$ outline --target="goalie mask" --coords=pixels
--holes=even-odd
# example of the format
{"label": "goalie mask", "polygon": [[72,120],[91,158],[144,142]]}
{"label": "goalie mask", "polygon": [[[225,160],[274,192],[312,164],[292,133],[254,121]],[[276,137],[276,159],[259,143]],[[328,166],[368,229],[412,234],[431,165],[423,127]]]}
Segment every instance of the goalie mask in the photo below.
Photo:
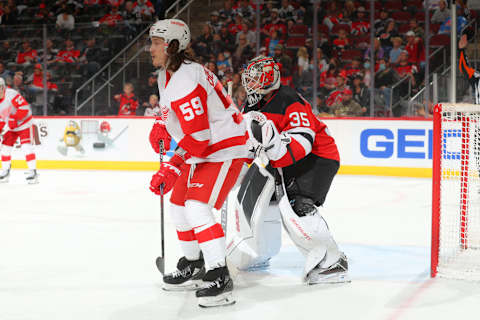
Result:
{"label": "goalie mask", "polygon": [[258,103],[266,94],[279,88],[280,84],[280,74],[279,67],[271,57],[267,57],[260,55],[250,61],[246,68],[243,70],[242,77],[242,84],[247,94],[248,105],[252,106]]}

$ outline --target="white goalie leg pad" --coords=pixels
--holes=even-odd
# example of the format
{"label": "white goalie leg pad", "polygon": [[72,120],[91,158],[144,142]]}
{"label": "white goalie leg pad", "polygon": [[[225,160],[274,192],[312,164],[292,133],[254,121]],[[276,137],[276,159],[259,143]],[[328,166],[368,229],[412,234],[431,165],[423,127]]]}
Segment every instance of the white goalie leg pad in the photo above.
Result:
{"label": "white goalie leg pad", "polygon": [[306,257],[306,261],[303,273],[304,280],[308,273],[318,266],[322,268],[328,268],[337,262],[342,254],[332,236],[325,221],[318,211],[314,215],[299,217],[293,210],[286,195],[284,195],[279,202],[279,206],[284,226],[290,237],[295,244]]}
{"label": "white goalie leg pad", "polygon": [[281,226],[279,208],[275,205],[269,205],[275,186],[275,182],[273,176],[262,166],[255,162],[249,169],[235,199],[235,231],[233,237],[227,243],[227,260],[237,268],[243,270],[261,267],[266,265],[271,258],[279,252],[281,245]]}

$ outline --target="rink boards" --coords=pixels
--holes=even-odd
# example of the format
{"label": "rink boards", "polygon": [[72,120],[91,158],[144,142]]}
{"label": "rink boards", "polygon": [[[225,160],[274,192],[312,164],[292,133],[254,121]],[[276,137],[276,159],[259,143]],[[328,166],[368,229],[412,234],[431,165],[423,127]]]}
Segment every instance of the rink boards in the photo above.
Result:
{"label": "rink boards", "polygon": [[[36,117],[34,131],[38,169],[123,170],[155,170],[158,166],[158,155],[151,149],[148,139],[149,132],[154,120],[150,118],[120,117]],[[416,119],[403,120],[379,118],[328,118],[323,120],[327,125],[339,148],[341,159],[340,174],[427,177],[431,177],[432,155],[432,120]],[[81,127],[82,137],[76,146],[68,145],[63,134],[70,121],[74,121]],[[13,168],[26,168],[23,154],[16,144],[12,156]],[[111,130],[106,134],[99,133],[99,128],[102,122],[107,122]],[[176,146],[172,142],[172,149]]]}

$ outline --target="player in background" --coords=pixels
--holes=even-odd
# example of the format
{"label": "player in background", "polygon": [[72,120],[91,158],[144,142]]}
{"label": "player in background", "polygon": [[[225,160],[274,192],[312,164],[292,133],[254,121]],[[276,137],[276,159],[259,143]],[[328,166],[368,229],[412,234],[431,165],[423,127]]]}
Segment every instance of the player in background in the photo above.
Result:
{"label": "player in background", "polygon": [[[243,226],[250,229],[242,235],[241,231],[228,245],[228,258],[242,270],[268,263],[269,259],[278,253],[281,243],[280,217],[293,242],[307,258],[304,270],[304,281],[309,284],[343,282],[347,281],[348,262],[345,256],[337,246],[320,211],[332,182],[339,168],[339,154],[334,140],[325,124],[315,117],[309,103],[291,87],[281,85],[279,67],[271,57],[259,56],[249,62],[242,75],[242,83],[248,95],[248,104],[243,111],[249,133],[254,145],[261,146],[269,160],[270,168],[281,168],[287,197],[271,200],[269,195],[264,208],[258,202],[249,205],[245,200],[238,210],[248,211],[248,207],[256,207],[253,211],[247,214],[250,223]],[[239,193],[244,188],[248,190],[249,171],[243,181]],[[255,194],[262,194],[256,186]],[[260,165],[256,170],[263,171]],[[263,177],[258,181],[266,181]],[[263,176],[269,175],[264,172]]]}
{"label": "player in background", "polygon": [[[164,194],[173,189],[170,199],[170,213],[176,227],[179,243],[184,255],[178,262],[176,271],[164,276],[164,288],[168,290],[197,289],[196,294],[202,307],[233,304],[232,292],[233,286],[225,260],[225,239],[223,229],[213,216],[212,208],[220,208],[237,179],[248,154],[246,127],[241,115],[214,74],[193,60],[186,51],[190,41],[190,32],[188,27],[182,20],[167,19],[156,22],[150,29],[151,45],[150,49],[153,65],[159,68],[158,79],[163,122],[156,121],[150,135],[150,141],[154,149],[158,152],[160,139],[164,141],[166,150],[169,150],[171,137],[178,142],[178,147],[169,161],[162,164],[159,171],[152,177],[150,189],[156,194],[160,194],[162,185]],[[198,280],[203,280],[200,288]]]}
{"label": "player in background", "polygon": [[0,135],[2,135],[1,156],[2,166],[2,170],[0,174],[0,182],[8,182],[10,173],[11,163],[11,154],[14,143],[20,138],[21,147],[24,152],[29,170],[26,173],[26,179],[29,184],[34,184],[38,182],[38,178],[36,170],[36,158],[33,149],[33,143],[32,124],[33,120],[31,108],[27,101],[15,90],[7,87],[3,78],[0,78]]}
{"label": "player in background", "polygon": [[459,68],[460,72],[466,76],[473,90],[474,96],[474,104],[480,104],[480,72],[471,67],[468,61],[467,54],[466,56],[465,49],[468,43],[468,39],[467,34],[463,34],[460,39],[458,45],[459,51]]}

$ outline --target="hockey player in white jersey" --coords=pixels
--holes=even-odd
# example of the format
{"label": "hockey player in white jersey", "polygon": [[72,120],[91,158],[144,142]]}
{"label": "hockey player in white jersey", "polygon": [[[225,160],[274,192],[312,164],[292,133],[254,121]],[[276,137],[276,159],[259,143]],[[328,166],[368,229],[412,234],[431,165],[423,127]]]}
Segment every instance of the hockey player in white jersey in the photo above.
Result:
{"label": "hockey player in white jersey", "polygon": [[159,141],[163,140],[168,151],[171,137],[178,143],[178,147],[169,161],[163,164],[158,172],[152,177],[150,189],[156,194],[166,193],[173,189],[170,199],[170,213],[175,225],[179,242],[184,255],[177,264],[177,270],[164,276],[164,288],[168,290],[197,289],[196,293],[201,307],[234,304],[232,296],[233,283],[227,268],[225,258],[225,239],[222,227],[214,218],[212,208],[220,208],[237,179],[248,154],[246,126],[240,113],[215,75],[201,65],[193,61],[185,51],[190,41],[190,32],[188,27],[183,21],[175,19],[166,19],[156,22],[150,29],[151,45],[150,49],[153,65],[159,68],[158,83],[162,113],[164,123],[156,121],[150,135],[152,146],[158,151]]}
{"label": "hockey player in white jersey", "polygon": [[275,255],[279,252],[281,243],[281,221],[293,242],[306,257],[303,280],[308,284],[349,282],[347,273],[348,267],[347,259],[334,240],[328,227],[322,216],[322,206],[339,167],[339,154],[334,140],[325,124],[317,119],[313,114],[310,105],[294,89],[281,85],[279,68],[271,57],[259,56],[249,62],[242,75],[242,83],[248,95],[249,104],[243,110],[250,138],[258,151],[259,155],[244,177],[236,199],[236,233],[232,240],[228,242],[227,258],[241,270],[263,266]]}
{"label": "hockey player in white jersey", "polygon": [[14,143],[20,138],[20,143],[26,159],[29,171],[26,174],[26,179],[29,184],[34,184],[38,182],[36,167],[36,157],[33,149],[32,124],[33,120],[31,108],[27,101],[15,90],[7,87],[3,78],[0,78],[0,134],[2,139],[1,152],[2,171],[0,173],[0,183],[4,182],[8,182],[10,173],[11,163],[11,154]]}

